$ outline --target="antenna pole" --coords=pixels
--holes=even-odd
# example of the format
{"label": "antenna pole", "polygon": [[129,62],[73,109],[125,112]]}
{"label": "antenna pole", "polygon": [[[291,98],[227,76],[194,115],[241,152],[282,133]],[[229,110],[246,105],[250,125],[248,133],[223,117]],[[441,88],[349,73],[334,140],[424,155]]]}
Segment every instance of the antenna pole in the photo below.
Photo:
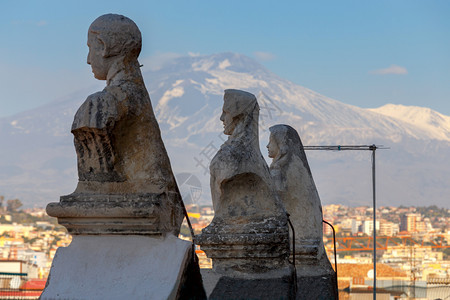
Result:
{"label": "antenna pole", "polygon": [[376,246],[377,248],[376,239],[376,189],[375,157],[375,153],[377,149],[390,149],[373,144],[371,145],[343,145],[321,146],[304,146],[303,149],[306,150],[325,150],[332,151],[355,150],[368,150],[372,151],[372,181],[373,203],[373,269],[374,273],[373,282],[373,300],[376,300]]}
{"label": "antenna pole", "polygon": [[372,145],[372,179],[373,201],[373,266],[374,270],[373,287],[373,300],[376,300],[376,179],[375,174],[376,176],[375,169],[375,154],[377,147],[374,145]]}

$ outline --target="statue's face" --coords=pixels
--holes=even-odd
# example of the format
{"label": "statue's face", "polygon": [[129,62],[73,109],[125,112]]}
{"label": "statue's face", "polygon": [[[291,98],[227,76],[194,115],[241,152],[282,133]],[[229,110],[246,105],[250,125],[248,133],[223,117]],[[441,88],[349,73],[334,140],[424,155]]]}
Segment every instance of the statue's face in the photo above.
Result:
{"label": "statue's face", "polygon": [[234,120],[230,105],[231,103],[229,99],[227,99],[227,95],[225,95],[224,98],[224,102],[222,111],[223,111],[221,116],[220,119],[223,123],[224,129],[224,134],[228,135],[232,135],[234,131],[236,124],[235,120]]}
{"label": "statue's face", "polygon": [[110,66],[108,59],[104,57],[104,52],[105,46],[103,42],[99,39],[97,34],[94,34],[90,32],[88,34],[88,41],[87,45],[89,48],[89,52],[87,58],[87,62],[91,67],[95,78],[101,80],[107,80],[107,74],[109,70]]}
{"label": "statue's face", "polygon": [[233,132],[235,128],[235,122],[233,122],[233,118],[230,112],[227,111],[224,105],[222,114],[220,118],[220,119],[223,123],[224,129],[224,134],[229,135],[231,135]]}
{"label": "statue's face", "polygon": [[275,158],[278,154],[279,150],[278,146],[273,137],[273,135],[270,135],[269,142],[267,146],[268,152],[268,156],[271,158]]}

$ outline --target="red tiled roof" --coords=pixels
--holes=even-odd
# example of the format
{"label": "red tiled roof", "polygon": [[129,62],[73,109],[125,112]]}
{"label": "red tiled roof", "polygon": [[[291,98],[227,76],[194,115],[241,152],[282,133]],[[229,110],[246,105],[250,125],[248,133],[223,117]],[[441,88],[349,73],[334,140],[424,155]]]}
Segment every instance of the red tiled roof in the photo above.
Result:
{"label": "red tiled roof", "polygon": [[[373,269],[373,264],[338,264],[338,277],[366,277],[369,270]],[[382,277],[407,277],[406,271],[398,270],[394,269],[388,265],[382,264],[377,264],[377,276]]]}
{"label": "red tiled roof", "polygon": [[38,290],[42,291],[45,287],[45,285],[47,280],[45,279],[30,279],[24,283],[21,287],[21,289],[26,290]]}

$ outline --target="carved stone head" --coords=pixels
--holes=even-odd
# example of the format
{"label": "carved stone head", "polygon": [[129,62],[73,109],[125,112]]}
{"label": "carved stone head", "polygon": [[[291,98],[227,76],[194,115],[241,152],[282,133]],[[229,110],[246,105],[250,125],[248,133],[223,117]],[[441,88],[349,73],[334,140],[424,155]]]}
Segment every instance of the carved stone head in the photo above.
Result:
{"label": "carved stone head", "polygon": [[89,53],[87,59],[87,63],[91,65],[95,78],[102,80],[106,80],[108,72],[114,62],[119,60],[124,63],[136,60],[141,50],[142,41],[140,31],[136,24],[130,19],[121,15],[111,14],[107,14],[99,17],[90,25],[88,33],[88,41]]}
{"label": "carved stone head", "polygon": [[267,146],[266,146],[268,150],[268,157],[270,158],[274,158],[278,155],[279,151],[279,146],[278,141],[276,141],[275,137],[271,134],[269,138],[269,142]]}
{"label": "carved stone head", "polygon": [[224,99],[223,111],[220,119],[224,125],[224,134],[228,135],[232,135],[237,124],[247,115],[255,111],[255,107],[259,112],[259,106],[258,106],[256,97],[252,94],[244,91],[232,89],[225,90]]}
{"label": "carved stone head", "polygon": [[296,153],[297,155],[301,155],[300,152],[303,148],[302,143],[298,134],[295,129],[288,125],[280,124],[281,125],[276,125],[269,128],[270,132],[269,143],[267,146],[268,150],[268,156],[274,159],[274,161],[290,153]]}

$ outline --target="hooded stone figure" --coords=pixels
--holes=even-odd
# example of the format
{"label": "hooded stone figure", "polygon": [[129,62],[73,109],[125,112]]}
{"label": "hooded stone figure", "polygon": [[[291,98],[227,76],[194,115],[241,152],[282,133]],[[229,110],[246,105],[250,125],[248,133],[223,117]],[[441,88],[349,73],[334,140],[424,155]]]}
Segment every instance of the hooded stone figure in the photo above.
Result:
{"label": "hooded stone figure", "polygon": [[202,234],[196,237],[196,241],[213,261],[213,268],[219,272],[226,273],[232,270],[242,272],[264,272],[268,270],[287,266],[288,248],[288,231],[286,214],[283,206],[276,195],[268,167],[259,149],[258,128],[259,106],[254,95],[243,91],[230,89],[225,91],[222,118],[224,133],[230,136],[211,161],[210,168],[210,184],[215,215],[211,224],[202,230]]}
{"label": "hooded stone figure", "polygon": [[332,272],[331,266],[324,250],[322,226],[322,209],[320,200],[311,172],[301,140],[296,130],[290,126],[286,125],[275,125],[270,128],[270,135],[269,144],[267,145],[269,157],[273,159],[269,169],[279,197],[283,202],[293,224],[295,231],[295,251],[297,264],[302,265],[320,266],[320,268],[313,268],[312,271],[322,273],[320,274]]}
{"label": "hooded stone figure", "polygon": [[[258,126],[259,106],[254,95],[243,91],[233,90],[225,90],[224,103],[221,119],[224,124],[224,131],[229,137],[212,160],[210,165],[212,200],[216,215],[220,217],[225,216],[228,220],[231,218],[237,220],[243,217],[245,218],[260,217],[266,214],[284,214],[284,210],[275,197],[268,167],[259,149]],[[252,184],[246,188],[247,183]]]}

